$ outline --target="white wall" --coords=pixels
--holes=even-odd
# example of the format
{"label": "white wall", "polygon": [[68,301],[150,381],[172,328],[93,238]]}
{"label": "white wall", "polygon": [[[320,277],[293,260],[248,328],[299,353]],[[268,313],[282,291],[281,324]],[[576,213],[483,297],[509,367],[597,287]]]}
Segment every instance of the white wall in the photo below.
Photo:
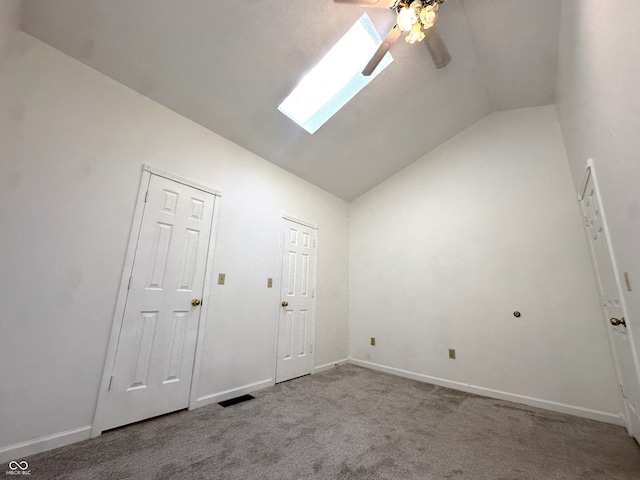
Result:
{"label": "white wall", "polygon": [[[500,112],[491,114],[350,204],[350,353],[354,359],[429,381],[585,416],[619,423],[619,406],[613,369],[585,238],[554,108],[550,106]],[[457,360],[448,359],[448,348],[456,348]],[[369,346],[369,337],[376,337],[377,346]],[[516,310],[523,314],[519,319],[512,314]]]}
{"label": "white wall", "polygon": [[601,2],[590,0],[562,0],[562,13],[556,106],[576,190],[580,188],[584,175],[586,159],[593,158],[601,190],[603,207],[608,219],[616,262],[621,276],[626,272],[630,274],[632,292],[623,291],[628,311],[627,328],[633,335],[636,351],[640,352],[640,106],[640,30],[637,23],[640,18],[640,3],[632,0],[613,2],[604,9]]}
{"label": "white wall", "polygon": [[0,22],[1,22],[16,29],[20,28],[21,13],[22,5],[22,0],[3,0],[0,3]]}
{"label": "white wall", "polygon": [[22,4],[21,0],[0,0],[0,57],[6,53],[6,46],[12,37],[19,31],[20,27],[21,14]]}
{"label": "white wall", "polygon": [[214,271],[227,273],[226,286],[213,286],[199,397],[274,378],[274,344],[279,291],[267,288],[267,277],[278,278],[281,211],[315,223],[319,226],[316,357],[316,366],[348,357],[348,220],[346,203],[159,105],[21,32],[12,39],[0,66],[0,297],[0,452],[3,447],[78,428],[92,423],[143,162],[221,190],[222,196]]}

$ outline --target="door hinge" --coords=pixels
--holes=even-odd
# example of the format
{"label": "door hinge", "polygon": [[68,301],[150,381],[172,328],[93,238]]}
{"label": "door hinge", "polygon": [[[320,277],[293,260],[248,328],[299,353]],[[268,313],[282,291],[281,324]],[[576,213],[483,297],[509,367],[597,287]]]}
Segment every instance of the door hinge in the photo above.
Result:
{"label": "door hinge", "polygon": [[620,385],[620,389],[622,397],[626,399],[627,397],[625,393],[623,385]]}
{"label": "door hinge", "polygon": [[112,390],[111,389],[114,376],[111,376],[110,379],[108,387],[108,391]]}
{"label": "door hinge", "polygon": [[310,347],[310,354],[311,354],[313,353],[314,345],[315,344],[311,344]]}
{"label": "door hinge", "polygon": [[128,286],[127,289],[129,290],[131,288],[132,280],[133,277],[131,275],[128,282]]}
{"label": "door hinge", "polygon": [[146,204],[148,197],[149,191],[147,190],[145,194],[145,197],[144,201]]}
{"label": "door hinge", "polygon": [[315,298],[315,289],[312,289],[312,297],[310,298]]}

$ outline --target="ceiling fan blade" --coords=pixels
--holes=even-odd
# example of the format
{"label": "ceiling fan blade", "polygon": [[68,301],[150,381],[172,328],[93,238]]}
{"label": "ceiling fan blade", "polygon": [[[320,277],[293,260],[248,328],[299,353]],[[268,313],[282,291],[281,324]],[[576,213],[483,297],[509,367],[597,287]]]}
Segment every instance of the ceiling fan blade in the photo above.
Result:
{"label": "ceiling fan blade", "polygon": [[374,54],[370,61],[367,64],[361,74],[365,76],[370,76],[381,61],[385,55],[389,50],[392,44],[399,38],[402,32],[396,24],[392,29],[387,35],[382,42],[378,49]]}
{"label": "ceiling fan blade", "polygon": [[425,31],[425,43],[429,51],[437,70],[444,67],[451,61],[451,57],[436,27],[434,26]]}
{"label": "ceiling fan blade", "polygon": [[392,8],[395,4],[397,0],[333,0],[337,3],[345,3],[357,5],[368,6],[378,8]]}

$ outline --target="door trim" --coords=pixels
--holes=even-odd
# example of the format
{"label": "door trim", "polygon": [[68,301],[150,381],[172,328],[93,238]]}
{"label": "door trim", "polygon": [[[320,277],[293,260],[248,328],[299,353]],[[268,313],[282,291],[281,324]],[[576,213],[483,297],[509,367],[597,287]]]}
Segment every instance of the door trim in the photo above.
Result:
{"label": "door trim", "polygon": [[[583,226],[588,244],[594,271],[594,276],[598,285],[599,295],[601,280],[598,275],[597,264],[588,229],[584,223],[585,214],[583,201],[589,179],[592,179],[594,189],[599,204],[605,241],[614,276],[621,309],[625,318],[629,318],[618,268],[612,243],[604,205],[593,159],[589,158],[586,163],[586,167],[582,185],[578,197],[580,211],[583,217]],[[619,356],[602,302],[599,297],[598,302],[600,304],[604,321],[617,383],[619,388],[625,382],[619,362]],[[627,335],[634,369],[637,376],[640,372],[638,357],[633,340],[633,330],[627,327]],[[617,388],[622,410],[622,417],[628,432],[630,433],[631,422],[626,400],[624,399],[621,389]]]}
{"label": "door trim", "polygon": [[318,228],[316,224],[306,221],[294,216],[284,213],[281,214],[282,219],[285,219],[308,227],[313,229],[318,230]]}
{"label": "door trim", "polygon": [[221,196],[221,193],[217,190],[189,179],[184,178],[174,174],[154,167],[148,164],[143,164],[143,171],[180,183],[205,192],[210,193],[216,196]]}
{"label": "door trim", "polygon": [[314,293],[311,306],[312,310],[314,328],[313,335],[314,339],[313,344],[313,364],[310,374],[315,373],[315,356],[317,348],[317,326],[316,305],[317,301],[318,251],[317,247],[319,242],[318,237],[319,227],[315,224],[286,213],[281,211],[279,242],[278,260],[277,267],[279,270],[274,286],[275,296],[275,329],[273,353],[273,380],[275,385],[277,373],[278,351],[279,328],[280,324],[281,292],[283,273],[283,255],[285,243],[284,226],[284,221],[288,220],[316,230],[315,238],[316,242],[315,253],[313,263],[314,272],[313,285],[313,289]]}
{"label": "door trim", "polygon": [[133,267],[142,223],[146,197],[152,175],[162,177],[214,195],[213,215],[206,262],[203,292],[203,301],[198,322],[196,346],[189,398],[189,409],[196,405],[197,389],[193,387],[199,383],[200,370],[207,315],[211,293],[211,273],[215,249],[215,244],[219,214],[218,199],[221,195],[219,191],[203,185],[199,183],[153,167],[147,164],[143,164],[141,177],[124,261],[110,335],[97,401],[91,432],[91,437],[98,437],[103,431],[104,410],[108,390],[116,356],[118,343],[126,305],[129,280]]}

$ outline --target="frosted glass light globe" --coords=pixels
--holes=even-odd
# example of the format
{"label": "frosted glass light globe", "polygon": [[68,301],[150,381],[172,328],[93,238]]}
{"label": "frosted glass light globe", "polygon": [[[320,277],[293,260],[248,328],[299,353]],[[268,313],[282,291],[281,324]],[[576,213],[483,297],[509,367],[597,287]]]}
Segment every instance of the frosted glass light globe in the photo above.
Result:
{"label": "frosted glass light globe", "polygon": [[403,7],[399,12],[397,16],[397,24],[399,28],[403,31],[411,31],[412,27],[418,20],[414,13],[414,11],[407,7]]}
{"label": "frosted glass light globe", "polygon": [[413,25],[413,26],[410,33],[409,34],[405,39],[408,43],[413,44],[417,41],[419,42],[423,40],[425,36],[419,23],[417,23]]}
{"label": "frosted glass light globe", "polygon": [[420,19],[425,28],[431,27],[436,21],[437,15],[433,7],[429,6],[422,9],[420,13]]}

